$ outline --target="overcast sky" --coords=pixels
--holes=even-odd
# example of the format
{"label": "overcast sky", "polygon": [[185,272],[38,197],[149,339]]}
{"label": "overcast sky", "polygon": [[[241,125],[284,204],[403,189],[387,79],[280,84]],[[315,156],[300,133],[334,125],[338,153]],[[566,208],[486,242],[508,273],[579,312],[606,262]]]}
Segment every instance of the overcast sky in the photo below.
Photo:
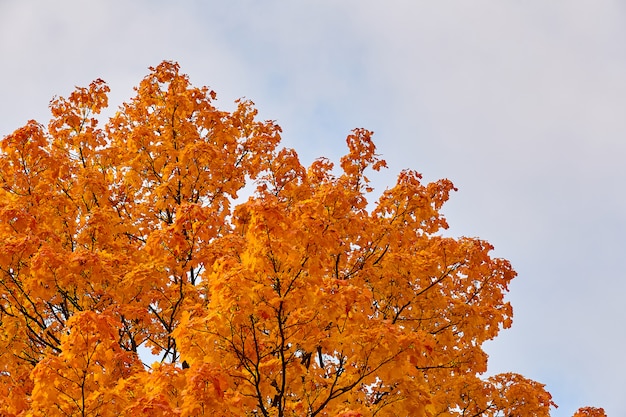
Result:
{"label": "overcast sky", "polygon": [[546,0],[276,1],[199,1],[115,0],[67,1],[0,0],[0,136],[6,135],[33,118],[45,123],[49,118],[47,104],[54,95],[68,95],[75,85],[83,86],[101,77],[111,86],[110,103],[115,107],[132,96],[132,87],[163,59],[177,60],[196,86],[208,85],[218,93],[218,106],[230,110],[233,100],[244,96],[255,101],[263,119],[275,119],[283,128],[284,145],[295,148],[307,164],[320,155],[337,159],[344,153],[345,137],[353,127],[375,130],[375,142],[391,168],[375,179],[379,191],[392,184],[401,168],[411,168],[422,172],[426,181],[449,177],[459,189],[444,210],[451,226],[449,234],[482,237],[496,246],[496,255],[510,260],[519,273],[508,297],[515,309],[514,326],[488,345],[491,372],[516,371],[546,384],[559,407],[553,416],[571,416],[580,405],[603,406],[610,416],[626,416],[626,312],[625,293],[626,225],[626,2],[602,0]]}

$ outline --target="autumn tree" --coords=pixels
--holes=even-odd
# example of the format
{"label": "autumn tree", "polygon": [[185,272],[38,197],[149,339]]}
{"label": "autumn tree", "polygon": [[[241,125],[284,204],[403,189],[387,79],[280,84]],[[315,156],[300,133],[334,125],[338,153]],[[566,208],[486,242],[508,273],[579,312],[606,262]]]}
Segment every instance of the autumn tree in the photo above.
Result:
{"label": "autumn tree", "polygon": [[[384,167],[367,130],[355,129],[347,138],[347,153],[337,165],[322,157],[305,169],[294,150],[280,148],[280,128],[272,121],[258,121],[252,102],[239,100],[232,112],[217,110],[213,90],[193,87],[175,62],[162,62],[141,81],[132,100],[122,106],[100,127],[101,111],[107,107],[108,87],[101,79],[51,102],[52,119],[47,126],[32,121],[1,140],[0,164],[0,416],[26,416],[548,416],[553,403],[543,385],[512,373],[482,378],[488,364],[482,345],[511,324],[512,308],[503,298],[515,274],[508,261],[490,256],[492,245],[478,238],[447,238],[440,232],[448,226],[439,211],[455,187],[447,180],[424,184],[416,171],[401,171],[396,184],[372,201],[368,176]],[[144,364],[149,352],[160,358],[154,363]]]}
{"label": "autumn tree", "polygon": [[606,417],[606,415],[604,409],[600,408],[592,407],[584,407],[577,410],[573,417]]}

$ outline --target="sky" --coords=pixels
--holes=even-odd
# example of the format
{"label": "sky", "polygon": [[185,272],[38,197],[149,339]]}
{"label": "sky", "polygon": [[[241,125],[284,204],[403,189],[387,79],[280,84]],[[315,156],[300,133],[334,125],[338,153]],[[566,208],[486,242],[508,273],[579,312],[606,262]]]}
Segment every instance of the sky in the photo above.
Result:
{"label": "sky", "polygon": [[0,137],[10,133],[31,118],[46,123],[50,117],[47,106],[54,95],[67,96],[75,88],[102,77],[111,88],[110,103],[113,108],[132,97],[132,88],[161,60],[176,60],[195,86],[208,86],[218,93],[218,108],[233,109],[233,101],[243,96],[255,102],[261,118],[275,120],[283,127],[283,145],[295,148],[306,165],[321,155],[336,160],[345,153],[345,136],[357,126],[373,130],[379,153],[387,160],[390,169],[372,178],[378,192],[393,184],[399,171],[408,167],[422,173],[426,182],[449,177],[459,189],[443,210],[451,226],[447,235],[480,237],[494,244],[496,256],[509,259],[518,273],[508,297],[515,310],[513,327],[485,346],[490,356],[489,373],[513,371],[546,384],[558,406],[552,416],[570,416],[583,405],[604,407],[609,416],[626,416],[626,317],[624,260],[626,253],[626,163],[626,2],[603,0],[497,0],[382,1],[358,0],[229,1],[93,0],[0,0]]}

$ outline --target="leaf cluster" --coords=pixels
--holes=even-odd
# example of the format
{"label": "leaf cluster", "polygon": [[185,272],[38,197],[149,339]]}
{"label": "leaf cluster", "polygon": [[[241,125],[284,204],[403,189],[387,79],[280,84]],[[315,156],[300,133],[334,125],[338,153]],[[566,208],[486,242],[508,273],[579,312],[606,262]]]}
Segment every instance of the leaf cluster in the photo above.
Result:
{"label": "leaf cluster", "polygon": [[[101,79],[51,102],[52,121],[46,127],[32,120],[0,142],[0,414],[8,416],[348,416],[547,416],[554,403],[542,385],[514,373],[482,378],[488,364],[482,345],[511,324],[512,308],[504,297],[515,274],[508,261],[491,256],[492,245],[478,238],[445,238],[440,231],[448,226],[440,211],[455,186],[447,180],[424,184],[417,171],[401,171],[395,185],[370,202],[373,190],[367,176],[386,167],[375,148],[370,130],[356,129],[346,139],[348,150],[336,171],[332,162],[321,157],[308,168],[301,165],[295,150],[280,148],[280,128],[272,121],[258,121],[253,103],[239,100],[232,113],[216,109],[214,91],[193,87],[175,62],[162,62],[141,81],[132,100],[122,105],[101,129],[97,115],[107,106],[108,87]],[[141,363],[147,349],[160,359],[153,364]],[[581,409],[577,415],[599,415],[596,409]]]}

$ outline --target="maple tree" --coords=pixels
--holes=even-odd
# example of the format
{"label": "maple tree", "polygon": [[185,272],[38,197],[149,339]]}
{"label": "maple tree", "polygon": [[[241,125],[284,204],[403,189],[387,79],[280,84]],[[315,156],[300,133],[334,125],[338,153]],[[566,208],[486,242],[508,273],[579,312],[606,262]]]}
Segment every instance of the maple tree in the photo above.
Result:
{"label": "maple tree", "polygon": [[579,409],[578,409],[574,415],[573,417],[606,417],[606,414],[603,408],[589,407],[583,407]]}
{"label": "maple tree", "polygon": [[[47,127],[32,121],[1,140],[0,166],[0,415],[7,416],[477,416],[547,416],[554,403],[543,385],[513,373],[482,377],[488,366],[482,345],[511,324],[512,308],[503,298],[515,274],[508,261],[490,256],[492,245],[480,239],[443,237],[441,231],[448,226],[439,211],[455,187],[446,179],[424,185],[418,172],[402,171],[396,183],[371,204],[368,199],[372,192],[367,175],[384,167],[367,130],[357,128],[347,138],[348,151],[337,167],[322,157],[305,169],[294,150],[280,148],[280,128],[273,121],[258,121],[252,102],[238,101],[232,113],[216,109],[214,91],[193,87],[175,62],[162,62],[141,81],[134,97],[99,127],[98,116],[107,106],[108,87],[101,79],[51,102],[52,119]],[[147,349],[160,360],[144,365]],[[591,408],[579,410],[578,415],[604,415]]]}

